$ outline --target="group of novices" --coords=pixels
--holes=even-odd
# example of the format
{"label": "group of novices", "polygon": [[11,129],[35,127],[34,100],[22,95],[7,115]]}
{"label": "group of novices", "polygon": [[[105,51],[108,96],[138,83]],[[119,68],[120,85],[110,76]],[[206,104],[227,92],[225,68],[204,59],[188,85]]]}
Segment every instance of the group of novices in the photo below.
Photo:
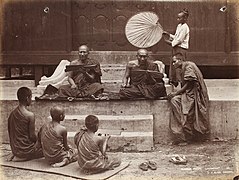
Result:
{"label": "group of novices", "polygon": [[[137,53],[137,59],[128,63],[122,85],[119,94],[122,99],[130,99],[142,97],[150,99],[154,99],[167,96],[171,109],[169,124],[169,128],[173,135],[173,143],[176,144],[193,142],[197,140],[202,140],[209,132],[208,104],[209,100],[206,86],[201,73],[195,63],[186,60],[185,48],[188,49],[189,31],[186,21],[188,16],[188,11],[183,11],[178,14],[179,25],[174,36],[164,31],[164,35],[168,35],[174,39],[170,42],[173,48],[173,52],[170,67],[170,69],[176,69],[176,76],[169,77],[172,84],[176,86],[179,81],[182,88],[167,95],[164,84],[162,73],[159,73],[158,65],[147,59],[149,58],[147,49],[139,49]],[[35,134],[35,118],[33,113],[27,110],[27,106],[31,104],[32,92],[28,87],[23,87],[18,90],[17,95],[19,101],[19,105],[10,115],[8,121],[8,129],[13,157],[9,160],[26,160],[43,157],[54,167],[61,167],[77,160],[81,169],[88,173],[93,173],[102,171],[113,168],[120,165],[120,160],[106,156],[106,146],[110,136],[98,136],[94,134],[98,130],[99,122],[97,117],[93,115],[87,116],[85,120],[85,128],[80,129],[74,138],[77,150],[70,147],[67,143],[67,129],[59,123],[64,120],[65,113],[63,109],[59,107],[53,107],[50,111],[52,121],[42,126],[38,134]],[[99,96],[104,91],[100,81],[101,72],[100,65],[97,61],[88,58],[89,50],[86,45],[79,46],[79,59],[72,61],[70,65],[95,65],[94,68],[83,70],[68,72],[68,77],[69,85],[61,86],[58,91],[59,96],[68,97],[87,97],[91,96],[95,97]]]}
{"label": "group of novices", "polygon": [[79,128],[80,130],[74,135],[74,142],[77,148],[77,150],[69,146],[67,140],[67,129],[59,123],[65,119],[65,110],[58,106],[53,106],[50,110],[52,120],[41,127],[37,135],[35,133],[35,120],[34,113],[29,111],[27,108],[31,103],[32,93],[30,89],[26,87],[20,87],[17,92],[19,103],[18,107],[12,111],[8,119],[8,129],[11,149],[13,154],[9,160],[12,161],[25,161],[45,157],[46,161],[53,167],[61,167],[73,162],[78,161],[79,166],[84,172],[88,174],[101,172],[106,170],[113,169],[121,164],[120,159],[107,156],[106,151],[108,141],[110,137],[109,135],[103,136],[99,136],[94,133],[98,130],[99,120],[95,115],[88,115],[85,119],[85,127]]}

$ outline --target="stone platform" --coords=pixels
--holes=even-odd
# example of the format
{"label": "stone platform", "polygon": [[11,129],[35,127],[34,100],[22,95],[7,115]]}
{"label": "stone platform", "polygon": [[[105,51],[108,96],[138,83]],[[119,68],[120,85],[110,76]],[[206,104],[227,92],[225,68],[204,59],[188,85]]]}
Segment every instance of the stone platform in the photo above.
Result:
{"label": "stone platform", "polygon": [[[100,119],[99,130],[95,133],[103,135],[108,134],[111,136],[108,145],[108,149],[112,151],[149,151],[153,150],[154,143],[153,142],[153,115],[99,115],[95,115]],[[68,135],[69,140],[72,144],[75,133],[80,130],[78,129],[84,125],[86,115],[67,115],[62,123],[67,129],[71,131]],[[50,117],[47,118],[50,119]]]}
{"label": "stone platform", "polygon": [[[153,143],[158,143],[165,144],[170,142],[170,135],[168,129],[170,109],[166,100],[138,100],[134,101],[130,100],[100,101],[75,101],[71,102],[49,101],[34,101],[35,96],[39,96],[40,95],[36,87],[34,87],[34,81],[0,81],[1,85],[1,97],[0,101],[1,111],[1,119],[0,123],[2,130],[0,133],[3,142],[8,142],[7,123],[7,119],[10,113],[18,104],[16,97],[16,92],[19,87],[23,85],[31,88],[33,92],[33,101],[29,109],[35,113],[36,121],[36,129],[38,130],[43,123],[49,120],[49,110],[52,106],[57,105],[62,106],[66,112],[66,119],[64,123],[68,127],[69,139],[71,140],[86,115],[93,114],[99,116],[103,123],[100,130],[101,133],[107,133],[112,135],[110,146],[111,150],[130,151],[147,151],[153,148]],[[239,112],[239,80],[205,80],[208,88],[210,101],[209,113],[211,130],[211,140],[216,138],[221,140],[238,139],[238,132],[239,126],[238,122]],[[144,117],[150,117],[146,122],[140,123],[140,119]],[[127,123],[125,119],[128,119]],[[147,123],[151,125],[149,127]]]}

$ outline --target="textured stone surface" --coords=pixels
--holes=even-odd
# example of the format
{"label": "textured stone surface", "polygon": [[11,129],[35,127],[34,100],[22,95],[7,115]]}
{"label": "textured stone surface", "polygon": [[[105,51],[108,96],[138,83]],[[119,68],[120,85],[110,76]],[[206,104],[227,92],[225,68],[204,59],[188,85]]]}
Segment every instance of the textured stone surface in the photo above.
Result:
{"label": "textured stone surface", "polygon": [[[153,128],[153,115],[133,115],[129,116],[125,115],[97,115],[100,121],[99,128],[103,129],[122,130],[129,132],[139,131],[144,132],[152,132]],[[64,120],[63,123],[70,131],[75,131],[80,127],[84,125],[85,117],[88,115],[66,115]]]}
{"label": "textured stone surface", "polygon": [[[132,151],[149,151],[153,150],[154,146],[153,139],[153,132],[133,132],[117,131],[113,132],[112,130],[106,131],[108,130],[103,130],[99,129],[96,133],[96,134],[101,133],[103,136],[106,132],[110,133],[111,136],[108,143],[108,150],[111,151],[131,152]],[[68,134],[68,138],[69,144],[70,144],[74,147],[75,147],[74,140],[74,136],[76,132],[69,132]]]}

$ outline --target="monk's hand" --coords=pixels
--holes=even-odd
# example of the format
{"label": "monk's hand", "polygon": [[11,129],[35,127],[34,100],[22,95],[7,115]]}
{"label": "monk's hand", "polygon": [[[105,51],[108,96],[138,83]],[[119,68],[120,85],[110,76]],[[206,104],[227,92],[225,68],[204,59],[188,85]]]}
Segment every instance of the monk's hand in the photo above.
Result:
{"label": "monk's hand", "polygon": [[72,86],[71,84],[71,89],[76,89],[77,87],[76,83],[75,85],[74,83]]}
{"label": "monk's hand", "polygon": [[109,140],[111,136],[109,134],[105,134],[106,140]]}
{"label": "monk's hand", "polygon": [[122,83],[121,88],[126,88],[127,85],[125,84],[123,84]]}
{"label": "monk's hand", "polygon": [[177,93],[173,92],[169,94],[168,95],[168,99],[170,100],[175,96],[177,95],[175,94]]}

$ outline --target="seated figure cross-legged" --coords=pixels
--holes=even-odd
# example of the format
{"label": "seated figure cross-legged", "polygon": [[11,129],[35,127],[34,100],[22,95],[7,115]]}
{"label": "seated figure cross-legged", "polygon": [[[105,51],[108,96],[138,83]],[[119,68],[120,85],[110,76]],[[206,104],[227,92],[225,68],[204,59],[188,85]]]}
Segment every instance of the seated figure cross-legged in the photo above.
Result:
{"label": "seated figure cross-legged", "polygon": [[106,150],[108,141],[110,137],[109,135],[105,136],[99,136],[95,135],[95,133],[98,129],[99,124],[99,120],[96,116],[92,115],[90,115],[85,118],[85,124],[86,128],[83,128],[75,135],[74,140],[78,150],[78,163],[81,170],[85,173],[90,174],[102,172],[108,170],[113,169],[121,164],[121,160],[116,157],[108,157],[106,154]]}
{"label": "seated figure cross-legged", "polygon": [[127,64],[125,74],[123,79],[123,83],[122,87],[119,92],[121,100],[122,99],[128,99],[141,98],[156,99],[160,97],[164,97],[167,96],[166,91],[166,90],[163,79],[163,73],[160,73],[157,64],[152,62],[148,60],[148,51],[145,49],[139,49],[137,53],[137,60],[133,61],[131,61]]}
{"label": "seated figure cross-legged", "polygon": [[[101,75],[102,75],[99,62],[95,60],[88,58],[89,52],[89,48],[85,45],[83,45],[79,47],[79,59],[75,60],[69,64],[75,66],[79,65],[79,67],[77,70],[73,70],[68,72],[68,80],[69,84],[67,85],[63,85],[59,87],[59,96],[62,97],[96,97],[100,94],[103,93],[103,87],[101,84]],[[92,68],[86,68],[83,66],[92,66]]]}
{"label": "seated figure cross-legged", "polygon": [[29,88],[25,87],[20,87],[17,92],[17,96],[19,103],[18,107],[13,110],[10,115],[8,119],[8,130],[10,142],[10,144],[13,155],[9,160],[18,161],[23,161],[27,160],[40,158],[43,157],[42,149],[40,144],[37,140],[37,137],[35,133],[35,117],[34,113],[29,111],[26,107],[31,104],[32,92]]}
{"label": "seated figure cross-legged", "polygon": [[55,167],[59,167],[64,166],[68,164],[77,160],[77,150],[70,147],[69,146],[67,142],[67,132],[66,128],[62,125],[61,126],[60,121],[63,121],[65,117],[65,114],[63,109],[57,106],[52,108],[51,108],[50,112],[52,119],[52,121],[43,125],[40,130],[39,133],[39,142],[40,140],[42,146],[43,152],[45,158],[51,166]]}

